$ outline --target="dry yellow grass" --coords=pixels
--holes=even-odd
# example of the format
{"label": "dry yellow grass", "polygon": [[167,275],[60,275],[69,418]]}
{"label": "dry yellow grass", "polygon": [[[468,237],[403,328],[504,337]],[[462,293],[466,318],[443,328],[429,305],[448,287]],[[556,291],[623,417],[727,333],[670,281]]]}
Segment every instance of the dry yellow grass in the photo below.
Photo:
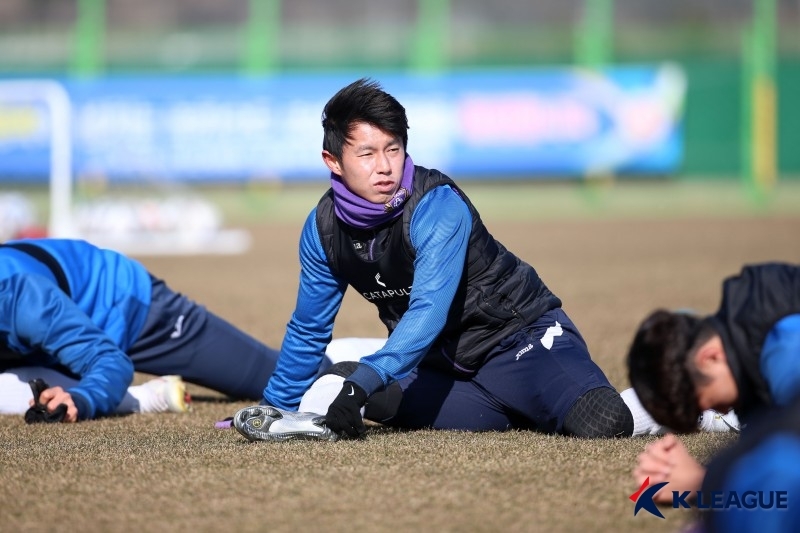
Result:
{"label": "dry yellow grass", "polygon": [[[372,429],[364,442],[250,444],[234,431],[215,430],[214,423],[247,404],[227,401],[208,391],[191,386],[196,408],[191,414],[139,415],[69,425],[26,426],[20,417],[0,417],[0,531],[270,531],[520,531],[676,531],[693,517],[689,511],[667,509],[665,521],[643,513],[635,517],[629,495],[637,489],[630,475],[636,456],[652,438],[588,441],[523,432],[477,434],[427,431],[405,432]],[[711,312],[718,304],[720,280],[746,262],[781,260],[800,262],[800,215],[783,213],[704,217],[696,213],[678,218],[544,217],[511,220],[496,211],[484,215],[494,236],[533,265],[565,303],[565,308],[581,329],[596,360],[619,389],[628,387],[623,357],[637,322],[655,306],[685,307]],[[298,273],[296,240],[303,217],[279,222],[268,217],[251,223],[256,245],[250,253],[239,257],[145,258],[145,265],[172,285],[274,347],[278,345],[294,304]],[[380,336],[383,330],[371,307],[349,294],[336,327],[336,336]],[[686,438],[691,451],[702,459],[730,441],[729,435],[707,434]]]}

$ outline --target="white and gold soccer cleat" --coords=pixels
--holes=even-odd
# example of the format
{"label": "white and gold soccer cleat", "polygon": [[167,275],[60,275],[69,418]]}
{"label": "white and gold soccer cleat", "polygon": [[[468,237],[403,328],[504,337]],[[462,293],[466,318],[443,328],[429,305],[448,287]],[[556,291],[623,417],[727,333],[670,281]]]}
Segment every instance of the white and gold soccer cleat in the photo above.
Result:
{"label": "white and gold soccer cleat", "polygon": [[149,407],[146,412],[162,412],[185,413],[191,411],[191,397],[186,388],[186,384],[179,375],[167,375],[155,378],[143,384],[142,387],[150,392],[150,398]]}

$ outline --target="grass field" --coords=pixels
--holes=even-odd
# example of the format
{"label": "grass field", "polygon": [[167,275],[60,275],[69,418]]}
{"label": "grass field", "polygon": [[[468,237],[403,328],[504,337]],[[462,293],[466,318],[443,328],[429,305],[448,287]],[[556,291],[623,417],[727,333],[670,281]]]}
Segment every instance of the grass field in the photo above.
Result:
{"label": "grass field", "polygon": [[[458,432],[372,430],[363,442],[250,444],[233,431],[214,430],[214,422],[246,406],[192,385],[195,409],[189,414],[136,415],[71,425],[26,426],[20,417],[0,417],[0,531],[41,531],[57,529],[80,531],[477,531],[678,531],[693,518],[691,511],[666,509],[664,520],[642,513],[635,517],[629,495],[637,489],[630,474],[637,455],[652,438],[590,441],[525,432],[471,434]],[[654,307],[689,307],[709,313],[718,305],[720,281],[746,263],[770,260],[800,261],[800,185],[783,184],[774,196],[756,201],[734,185],[675,183],[598,184],[583,188],[530,183],[463,184],[494,236],[534,266],[583,332],[594,357],[618,389],[628,388],[623,358],[638,321]],[[254,236],[254,248],[241,256],[143,257],[142,261],[156,275],[272,346],[278,346],[294,305],[298,280],[297,241],[301,223],[325,185],[298,187],[258,187],[212,192],[233,224],[246,226]],[[381,336],[383,328],[370,305],[348,293],[335,330],[335,336]],[[702,460],[731,441],[730,435],[704,434],[685,438],[690,450]]]}

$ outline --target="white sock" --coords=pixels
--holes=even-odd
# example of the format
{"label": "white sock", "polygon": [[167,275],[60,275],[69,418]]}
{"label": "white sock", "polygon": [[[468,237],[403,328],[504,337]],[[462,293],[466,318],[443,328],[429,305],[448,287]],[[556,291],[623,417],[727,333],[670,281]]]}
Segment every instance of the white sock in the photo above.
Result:
{"label": "white sock", "polygon": [[[24,373],[24,369],[14,369],[14,371],[8,371],[0,374],[0,414],[14,415],[23,414],[28,410],[30,401],[33,397],[32,391],[27,381],[27,374]],[[17,372],[23,370],[23,375]]]}
{"label": "white sock", "polygon": [[[300,412],[308,412],[325,415],[329,407],[341,390],[345,378],[332,374],[326,374],[317,379],[302,397],[298,410]],[[363,417],[364,407],[360,410]]]}
{"label": "white sock", "polygon": [[632,436],[651,435],[660,435],[665,433],[664,428],[655,421],[644,408],[638,398],[633,388],[629,388],[619,393],[632,413],[634,421],[634,428]]}
{"label": "white sock", "polygon": [[341,338],[332,340],[328,345],[326,349],[326,355],[332,364],[344,361],[358,361],[361,357],[375,353],[384,346],[387,341],[385,338],[371,338],[349,337],[347,338]]}
{"label": "white sock", "polygon": [[[326,349],[327,364],[320,368],[321,372],[337,363],[347,361],[358,361],[361,357],[375,353],[384,346],[387,340],[386,338],[373,338],[348,337],[331,340]],[[328,408],[341,390],[345,378],[332,374],[324,374],[315,381],[302,397],[298,412],[310,412],[323,415],[327,413]]]}
{"label": "white sock", "polygon": [[150,412],[144,409],[142,406],[147,404],[152,395],[150,391],[146,390],[141,384],[137,386],[129,386],[125,395],[115,411],[116,414],[128,414]]}
{"label": "white sock", "polygon": [[303,396],[297,411],[304,412],[310,412],[323,415],[327,413],[328,408],[341,390],[345,378],[332,374],[326,374],[317,379],[306,392]]}

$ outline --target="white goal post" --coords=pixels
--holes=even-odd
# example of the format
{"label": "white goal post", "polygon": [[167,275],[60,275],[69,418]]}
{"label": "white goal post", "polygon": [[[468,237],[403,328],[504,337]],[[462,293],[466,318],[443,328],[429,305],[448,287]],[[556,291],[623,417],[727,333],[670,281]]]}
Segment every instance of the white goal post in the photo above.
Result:
{"label": "white goal post", "polygon": [[55,238],[78,238],[87,240],[101,247],[113,249],[129,255],[187,255],[210,254],[238,254],[246,252],[251,246],[251,235],[244,229],[220,229],[200,232],[168,231],[131,232],[123,235],[116,234],[112,236],[99,232],[88,231],[77,226],[73,210],[73,174],[72,109],[70,97],[62,85],[54,80],[0,80],[0,104],[31,104],[44,106],[49,114],[49,142],[50,146],[49,177],[49,199],[48,236]]}
{"label": "white goal post", "polygon": [[50,115],[50,147],[51,151],[49,169],[50,194],[48,234],[57,238],[71,238],[76,236],[72,226],[71,211],[72,197],[71,168],[72,164],[71,119],[71,108],[69,96],[61,85],[51,81],[39,80],[0,81],[0,102],[21,103],[44,103]]}

